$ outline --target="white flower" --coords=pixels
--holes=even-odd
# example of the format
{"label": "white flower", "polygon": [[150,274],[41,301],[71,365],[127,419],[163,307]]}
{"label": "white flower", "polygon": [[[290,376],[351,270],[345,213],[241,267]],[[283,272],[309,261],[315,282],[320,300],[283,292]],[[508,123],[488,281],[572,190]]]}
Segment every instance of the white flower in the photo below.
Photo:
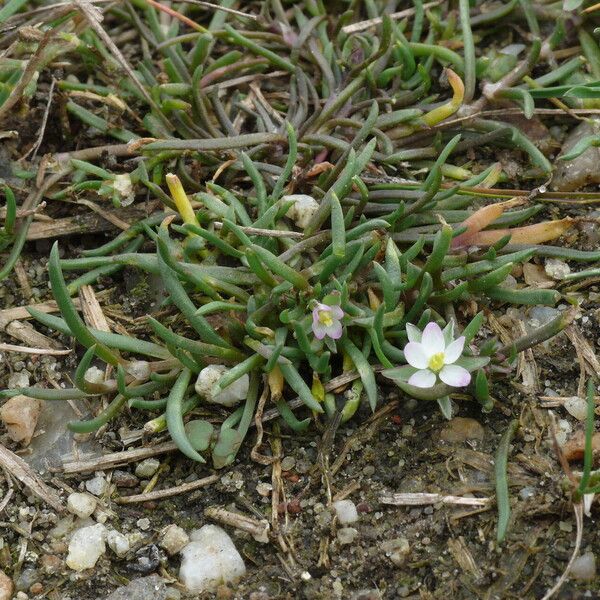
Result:
{"label": "white flower", "polygon": [[340,306],[334,305],[330,306],[322,303],[318,303],[313,310],[313,318],[312,329],[314,334],[317,339],[322,340],[326,335],[333,339],[338,339],[342,336],[343,330],[343,326],[341,320],[344,316],[344,312]]}
{"label": "white flower", "polygon": [[454,364],[461,356],[465,343],[465,337],[461,336],[453,342],[451,332],[448,341],[439,326],[432,322],[427,325],[422,333],[414,325],[408,324],[407,331],[409,342],[404,349],[405,358],[410,365],[418,370],[408,380],[408,384],[421,388],[432,388],[437,382],[438,377],[443,382],[452,387],[464,387],[469,384],[471,377],[470,373],[464,368]]}

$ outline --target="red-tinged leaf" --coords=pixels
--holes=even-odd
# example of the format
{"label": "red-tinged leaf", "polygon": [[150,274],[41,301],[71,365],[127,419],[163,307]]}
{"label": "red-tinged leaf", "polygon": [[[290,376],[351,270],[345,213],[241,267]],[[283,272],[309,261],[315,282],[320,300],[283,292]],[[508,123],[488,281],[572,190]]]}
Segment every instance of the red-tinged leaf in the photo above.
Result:
{"label": "red-tinged leaf", "polygon": [[473,245],[477,245],[472,241],[472,237],[499,218],[503,214],[505,210],[525,203],[525,200],[517,197],[507,201],[487,205],[477,210],[460,225],[468,227],[466,231],[452,240],[451,248],[458,248]]}

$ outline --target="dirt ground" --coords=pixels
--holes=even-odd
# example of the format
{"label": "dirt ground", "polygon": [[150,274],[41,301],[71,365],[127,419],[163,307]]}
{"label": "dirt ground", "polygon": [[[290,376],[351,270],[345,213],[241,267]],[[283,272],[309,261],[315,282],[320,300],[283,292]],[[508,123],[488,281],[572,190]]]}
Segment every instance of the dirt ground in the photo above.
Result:
{"label": "dirt ground", "polygon": [[[175,582],[180,561],[159,551],[159,562],[145,573],[139,560],[159,540],[161,527],[175,522],[188,531],[209,522],[203,511],[218,505],[255,518],[272,518],[272,483],[279,481],[279,533],[267,545],[234,528],[228,528],[249,570],[239,587],[221,587],[213,598],[361,598],[541,598],[563,572],[575,543],[575,519],[551,440],[549,411],[539,398],[576,396],[581,369],[572,343],[564,333],[533,351],[540,385],[537,391],[528,390],[514,373],[495,387],[496,409],[486,416],[475,402],[458,402],[455,414],[463,420],[446,421],[434,405],[409,400],[381,381],[382,406],[374,417],[366,406],[354,420],[336,429],[291,436],[268,422],[264,440],[274,448],[281,443],[284,469],[280,479],[273,480],[273,468],[251,460],[249,443],[245,445],[233,466],[218,473],[218,482],[200,490],[160,501],[122,506],[104,498],[110,524],[123,533],[139,533],[139,542],[121,560],[108,551],[92,570],[76,576],[64,566],[65,542],[48,536],[59,517],[17,485],[1,517],[0,568],[10,567],[20,574],[16,579],[29,598],[98,600],[129,580],[155,571]],[[502,546],[496,544],[493,456],[511,417],[519,418],[521,426],[509,454],[509,478],[512,513],[508,535]],[[58,380],[67,380],[75,365],[75,357],[34,359],[10,352],[0,366],[0,387],[7,388],[9,376],[28,371],[32,384],[53,373]],[[158,487],[167,487],[206,476],[211,471],[176,454],[160,455],[163,468]],[[486,506],[453,506],[435,502],[420,506],[394,506],[383,502],[394,492],[492,498]],[[135,302],[135,293],[123,294],[123,276],[103,281],[108,312],[119,307],[125,320],[143,314],[144,306]],[[134,414],[125,414],[98,434],[92,452],[122,450],[121,437],[138,426]],[[42,301],[49,297],[43,256],[30,249],[22,258],[24,269]],[[594,349],[600,341],[598,305],[586,299],[577,326]],[[348,526],[340,525],[327,508],[330,499],[349,498],[357,507],[359,520]],[[600,598],[600,583],[570,580],[563,586],[559,598]],[[585,519],[581,551],[597,551],[600,544],[596,505]],[[77,490],[93,473],[68,476],[45,471],[44,478],[51,486]],[[30,302],[14,276],[1,290],[3,307]],[[552,410],[576,431],[583,426],[559,406]],[[133,478],[134,487],[117,489],[119,495],[139,493],[145,485]],[[47,572],[48,555],[58,558],[54,571]],[[135,470],[134,464],[120,468],[120,477]],[[0,441],[14,450],[18,448],[2,433]],[[0,341],[9,342],[7,335],[0,334]]]}

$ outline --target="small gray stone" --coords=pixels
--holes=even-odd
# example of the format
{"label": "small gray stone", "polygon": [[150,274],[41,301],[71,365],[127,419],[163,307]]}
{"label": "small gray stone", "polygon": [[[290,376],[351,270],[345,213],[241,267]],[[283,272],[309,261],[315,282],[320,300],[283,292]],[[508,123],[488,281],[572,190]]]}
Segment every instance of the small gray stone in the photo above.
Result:
{"label": "small gray stone", "polygon": [[596,576],[596,559],[593,552],[586,552],[580,556],[573,562],[570,573],[570,576],[581,581],[592,581]]}
{"label": "small gray stone", "polygon": [[552,258],[548,258],[545,263],[545,271],[547,275],[553,279],[557,280],[561,280],[565,278],[570,272],[570,268],[568,264],[563,261],[556,259]]}
{"label": "small gray stone", "polygon": [[189,537],[184,529],[175,524],[172,524],[165,527],[162,532],[162,536],[159,545],[170,555],[177,554],[185,546],[189,543]]}
{"label": "small gray stone", "polygon": [[74,492],[69,495],[67,501],[67,507],[68,511],[82,519],[84,519],[92,515],[96,507],[97,503],[95,498],[86,493],[82,493]]}
{"label": "small gray stone", "polygon": [[112,474],[112,482],[118,487],[130,488],[138,486],[139,480],[135,475],[126,471],[119,470],[115,470]]}
{"label": "small gray stone", "polygon": [[102,476],[95,476],[95,477],[85,482],[85,486],[87,491],[96,496],[100,496],[104,494],[107,488],[107,483],[106,479]]}
{"label": "small gray stone", "polygon": [[349,545],[353,543],[358,536],[358,532],[355,528],[349,527],[345,527],[337,530],[337,536],[338,542],[342,545]]}
{"label": "small gray stone", "polygon": [[296,461],[294,457],[290,456],[285,456],[281,462],[281,469],[284,471],[289,471],[293,469],[296,463]]}
{"label": "small gray stone", "polygon": [[160,462],[155,458],[149,458],[144,460],[137,464],[135,471],[136,476],[140,478],[149,478],[153,476],[160,466]]}
{"label": "small gray stone", "polygon": [[168,600],[169,596],[165,582],[157,574],[133,580],[127,585],[119,588],[110,594],[105,600]]}
{"label": "small gray stone", "polygon": [[410,545],[408,539],[401,537],[388,540],[381,544],[381,549],[390,560],[397,566],[402,566],[405,562],[410,552]]}
{"label": "small gray stone", "polygon": [[107,534],[107,543],[109,547],[118,557],[122,557],[126,555],[130,548],[130,543],[127,537],[115,530],[110,530]]}

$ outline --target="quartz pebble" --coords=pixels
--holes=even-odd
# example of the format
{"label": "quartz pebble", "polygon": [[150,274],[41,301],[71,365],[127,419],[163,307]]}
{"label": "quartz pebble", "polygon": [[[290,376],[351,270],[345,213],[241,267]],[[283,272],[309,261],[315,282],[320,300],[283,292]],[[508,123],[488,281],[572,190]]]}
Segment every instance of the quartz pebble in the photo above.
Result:
{"label": "quartz pebble", "polygon": [[574,396],[569,398],[565,400],[564,405],[565,409],[575,418],[580,421],[585,421],[587,414],[587,400],[578,396]]}
{"label": "quartz pebble", "polygon": [[118,557],[122,557],[126,555],[130,548],[130,544],[128,539],[126,536],[115,530],[109,530],[107,534],[107,543],[109,547]]}
{"label": "quartz pebble", "polygon": [[160,461],[155,458],[148,458],[137,464],[135,471],[135,475],[140,478],[150,478],[155,474],[158,469],[160,465]]}
{"label": "quartz pebble", "polygon": [[9,436],[13,441],[19,442],[26,446],[30,443],[34,433],[42,407],[42,401],[23,395],[17,395],[7,400],[4,405],[0,408],[0,418],[5,425]]}
{"label": "quartz pebble", "polygon": [[11,578],[7,575],[0,569],[0,600],[10,600],[12,597],[14,589],[14,585]]}
{"label": "quartz pebble", "polygon": [[287,211],[287,216],[292,219],[299,228],[304,229],[309,223],[312,217],[319,207],[318,202],[311,196],[303,194],[294,194],[292,195],[288,195],[281,198],[282,202],[292,201],[294,202]]}
{"label": "quartz pebble", "polygon": [[410,552],[410,545],[408,539],[402,537],[398,538],[394,538],[386,541],[381,544],[381,549],[394,565],[398,566],[402,566],[405,562]]}
{"label": "quartz pebble", "polygon": [[570,274],[570,268],[568,264],[563,261],[556,259],[552,258],[548,258],[545,263],[545,271],[547,275],[553,279],[557,280],[561,280]]}
{"label": "quartz pebble", "polygon": [[105,526],[101,524],[97,524],[78,529],[73,535],[69,543],[68,554],[66,561],[67,566],[76,571],[82,571],[94,567],[97,561],[105,552],[105,542],[107,535],[107,531]]}
{"label": "quartz pebble", "polygon": [[184,529],[174,524],[172,524],[165,527],[162,531],[162,536],[159,545],[170,555],[174,555],[181,551],[190,541],[189,537]]}
{"label": "quartz pebble", "polygon": [[95,496],[102,496],[106,492],[108,484],[106,479],[103,476],[99,475],[85,482],[86,490]]}
{"label": "quartz pebble", "polygon": [[592,581],[596,576],[596,559],[593,552],[586,552],[577,558],[573,563],[570,572],[570,576],[575,579],[582,581]]}
{"label": "quartz pebble", "polygon": [[352,544],[358,535],[358,531],[354,528],[350,527],[345,527],[337,530],[337,539],[341,545],[347,545]]}
{"label": "quartz pebble", "polygon": [[95,498],[86,493],[75,492],[70,494],[67,500],[67,507],[68,511],[82,519],[84,519],[92,515],[96,507],[97,502]]}
{"label": "quartz pebble", "polygon": [[249,383],[249,377],[246,373],[216,394],[213,394],[213,387],[225,373],[229,371],[228,367],[221,365],[209,365],[200,371],[195,386],[196,393],[210,403],[217,404],[229,407],[233,406],[246,399],[248,393]]}
{"label": "quartz pebble", "polygon": [[166,585],[162,578],[157,575],[150,575],[150,576],[138,578],[131,581],[128,585],[120,587],[109,595],[105,600],[167,600],[168,597]]}
{"label": "quartz pebble", "polygon": [[190,536],[191,541],[181,550],[182,560],[179,575],[181,582],[189,592],[198,593],[208,590],[213,590],[221,584],[237,580],[245,574],[246,570],[244,562],[228,534],[218,526],[212,525],[205,525],[201,529],[193,531]]}
{"label": "quartz pebble", "polygon": [[332,503],[332,505],[336,513],[338,520],[339,524],[350,524],[355,522],[359,519],[358,514],[355,504],[350,500],[340,500]]}

